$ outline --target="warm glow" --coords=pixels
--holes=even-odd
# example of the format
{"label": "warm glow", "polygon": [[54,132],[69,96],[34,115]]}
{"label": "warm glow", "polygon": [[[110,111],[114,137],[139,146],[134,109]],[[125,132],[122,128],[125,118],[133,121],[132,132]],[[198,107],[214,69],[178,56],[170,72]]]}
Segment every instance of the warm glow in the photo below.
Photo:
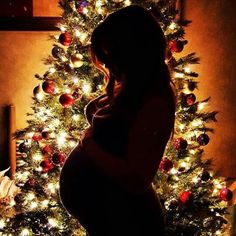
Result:
{"label": "warm glow", "polygon": [[36,153],[32,155],[33,160],[37,162],[40,161],[44,160],[43,159],[43,155],[40,153]]}
{"label": "warm glow", "polygon": [[26,236],[30,235],[30,231],[27,229],[23,229],[20,234],[20,236]]}
{"label": "warm glow", "polygon": [[184,78],[184,74],[182,73],[175,73],[174,76],[176,78]]}
{"label": "warm glow", "polygon": [[91,92],[92,88],[90,84],[86,83],[85,83],[82,88],[83,92],[86,94],[92,93]]}
{"label": "warm glow", "polygon": [[57,227],[58,225],[58,223],[56,219],[51,218],[49,219],[48,220],[49,224],[53,227]]}
{"label": "warm glow", "polygon": [[170,29],[173,30],[177,27],[177,24],[174,22],[172,22],[169,26]]}
{"label": "warm glow", "polygon": [[3,229],[6,225],[5,221],[3,220],[5,219],[0,219],[0,229]]}
{"label": "warm glow", "polygon": [[35,202],[31,202],[30,207],[31,209],[35,209],[38,205],[38,203],[34,201]]}
{"label": "warm glow", "polygon": [[53,67],[49,68],[49,70],[50,73],[55,73],[56,71],[57,70]]}
{"label": "warm glow", "polygon": [[33,200],[35,198],[35,194],[31,192],[32,193],[27,194],[26,198],[28,198],[26,199],[30,201]]}
{"label": "warm glow", "polygon": [[42,201],[42,207],[44,208],[48,207],[49,202],[50,201],[46,199]]}
{"label": "warm glow", "polygon": [[125,0],[124,2],[125,6],[127,6],[131,5],[132,2],[129,0]]}

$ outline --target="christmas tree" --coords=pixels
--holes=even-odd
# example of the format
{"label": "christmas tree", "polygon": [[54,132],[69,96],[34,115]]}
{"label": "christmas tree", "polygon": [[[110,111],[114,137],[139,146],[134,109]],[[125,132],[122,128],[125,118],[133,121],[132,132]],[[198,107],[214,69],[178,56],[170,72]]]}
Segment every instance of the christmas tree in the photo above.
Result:
{"label": "christmas tree", "polygon": [[216,112],[204,112],[204,106],[208,103],[209,98],[199,102],[193,92],[197,87],[198,74],[191,70],[191,65],[198,64],[199,60],[194,53],[179,58],[179,53],[183,51],[187,42],[184,38],[184,29],[190,22],[176,17],[178,13],[175,8],[176,0],[66,0],[60,0],[59,4],[63,11],[62,20],[59,25],[60,33],[52,37],[54,42],[51,54],[45,61],[49,68],[42,76],[38,75],[34,76],[39,80],[39,85],[33,89],[33,113],[29,115],[28,126],[16,133],[16,138],[21,140],[18,149],[22,156],[17,161],[17,168],[15,177],[17,186],[21,188],[21,193],[17,195],[11,203],[14,213],[11,208],[10,214],[0,216],[0,235],[85,235],[86,233],[77,220],[70,216],[63,207],[60,201],[58,190],[59,186],[58,181],[61,168],[67,156],[79,141],[83,130],[88,126],[84,116],[84,107],[92,99],[102,94],[104,82],[103,76],[92,64],[89,53],[90,37],[93,30],[108,14],[131,4],[137,4],[146,8],[158,19],[165,34],[168,46],[166,61],[170,67],[172,78],[176,88],[177,101],[176,120],[174,136],[169,142],[154,181],[154,185],[163,205],[167,221],[167,235],[223,235],[230,227],[226,219],[228,201],[232,200],[232,193],[226,186],[226,182],[224,178],[215,177],[210,168],[210,161],[203,161],[201,158],[204,152],[203,147],[210,142],[209,134],[214,130],[207,124],[215,120]]}

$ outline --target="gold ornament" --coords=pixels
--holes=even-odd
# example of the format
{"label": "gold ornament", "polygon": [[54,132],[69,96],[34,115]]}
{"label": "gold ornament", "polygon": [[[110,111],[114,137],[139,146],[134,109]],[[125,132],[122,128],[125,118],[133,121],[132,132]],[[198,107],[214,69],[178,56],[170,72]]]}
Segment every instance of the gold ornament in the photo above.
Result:
{"label": "gold ornament", "polygon": [[78,54],[80,53],[76,54],[72,56],[71,57],[71,62],[73,66],[73,67],[77,68],[81,67],[84,63],[82,60],[83,57],[82,54]]}

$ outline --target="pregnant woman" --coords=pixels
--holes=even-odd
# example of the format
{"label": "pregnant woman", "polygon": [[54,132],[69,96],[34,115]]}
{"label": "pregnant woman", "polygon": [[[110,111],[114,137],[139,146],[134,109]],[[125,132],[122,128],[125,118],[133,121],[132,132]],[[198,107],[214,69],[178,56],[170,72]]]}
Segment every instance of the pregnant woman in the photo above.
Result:
{"label": "pregnant woman", "polygon": [[94,31],[91,38],[91,56],[95,66],[104,73],[106,80],[104,94],[92,101],[86,106],[85,114],[90,125],[88,129],[84,131],[82,141],[71,153],[64,164],[60,177],[60,195],[62,203],[69,213],[79,220],[90,236],[153,236],[164,235],[165,223],[158,197],[152,186],[152,181],[157,170],[167,143],[169,139],[174,126],[175,104],[175,99],[171,84],[169,72],[165,60],[166,41],[160,26],[153,16],[142,7],[131,5],[109,15]]}

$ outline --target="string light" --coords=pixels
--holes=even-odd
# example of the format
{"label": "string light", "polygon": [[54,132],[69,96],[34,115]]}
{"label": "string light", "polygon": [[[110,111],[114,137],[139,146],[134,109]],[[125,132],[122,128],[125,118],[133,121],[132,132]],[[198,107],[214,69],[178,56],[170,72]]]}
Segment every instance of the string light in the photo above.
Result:
{"label": "string light", "polygon": [[30,233],[29,229],[26,228],[22,230],[20,234],[20,236],[26,236],[30,235]]}
{"label": "string light", "polygon": [[177,28],[177,24],[174,22],[172,22],[169,26],[170,29],[173,30],[176,28]]}
{"label": "string light", "polygon": [[58,224],[57,220],[53,218],[49,218],[48,221],[49,224],[53,227],[57,227],[58,225]]}
{"label": "string light", "polygon": [[28,193],[26,197],[27,200],[31,201],[35,198],[35,194],[31,192],[32,193]]}
{"label": "string light", "polygon": [[184,74],[182,73],[177,73],[177,71],[174,75],[175,78],[184,78]]}
{"label": "string light", "polygon": [[51,69],[50,67],[48,71],[52,74],[56,72],[56,69],[53,67],[51,67]]}
{"label": "string light", "polygon": [[50,183],[46,185],[48,186],[46,187],[49,192],[53,194],[56,193],[56,185],[52,184],[54,183]]}
{"label": "string light", "polygon": [[44,98],[44,93],[42,92],[40,92],[35,95],[35,96],[37,100],[42,101]]}
{"label": "string light", "polygon": [[185,73],[190,73],[191,71],[190,67],[185,67],[184,69]]}
{"label": "string light", "polygon": [[87,94],[91,93],[92,89],[91,85],[87,83],[84,83],[84,85],[82,87],[83,92],[86,94]]}
{"label": "string light", "polygon": [[38,205],[38,203],[34,201],[32,203],[31,201],[30,207],[31,209],[35,209]]}
{"label": "string light", "polygon": [[0,229],[3,229],[6,225],[5,221],[3,220],[5,219],[0,219]]}
{"label": "string light", "polygon": [[58,134],[57,141],[59,147],[65,146],[66,142],[66,137],[68,136],[66,132],[64,131],[62,131]]}
{"label": "string light", "polygon": [[43,208],[49,207],[48,206],[49,202],[50,201],[46,199],[41,202],[43,203],[41,203]]}
{"label": "string light", "polygon": [[207,103],[199,103],[198,106],[198,110],[203,110],[205,108],[206,104]]}
{"label": "string light", "polygon": [[131,5],[132,2],[129,0],[125,0],[124,3],[125,6],[127,6]]}

